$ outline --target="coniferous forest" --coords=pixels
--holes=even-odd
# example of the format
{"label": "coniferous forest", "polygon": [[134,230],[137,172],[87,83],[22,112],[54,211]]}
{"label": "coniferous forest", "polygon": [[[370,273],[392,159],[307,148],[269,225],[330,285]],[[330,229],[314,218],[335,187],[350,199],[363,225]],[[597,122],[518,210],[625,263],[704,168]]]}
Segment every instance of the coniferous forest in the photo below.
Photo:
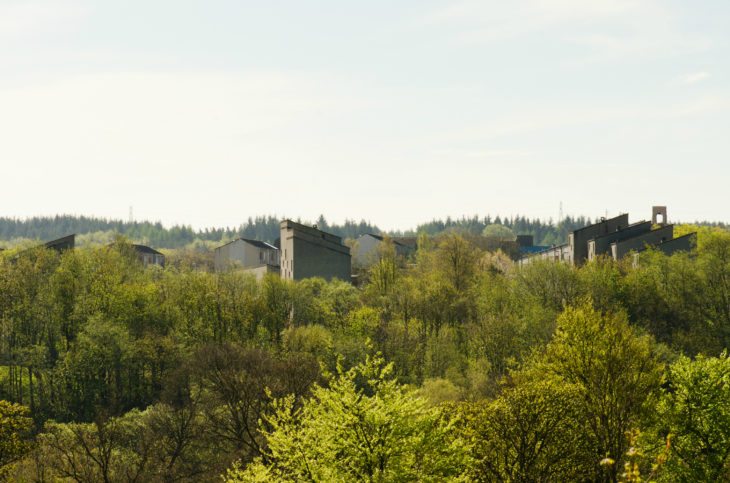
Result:
{"label": "coniferous forest", "polygon": [[730,233],[721,228],[702,227],[694,251],[667,256],[650,250],[620,262],[602,258],[577,268],[561,263],[539,262],[520,267],[502,253],[483,252],[458,231],[419,236],[419,249],[411,259],[400,259],[390,243],[384,244],[375,263],[361,272],[359,285],[313,278],[293,283],[271,276],[260,281],[242,272],[210,273],[182,259],[164,269],[139,265],[124,241],[58,253],[40,248],[0,253],[0,474],[8,481],[128,482],[185,481],[500,481],[529,482],[574,481],[728,481],[730,475]]}
{"label": "coniferous forest", "polygon": [[[0,218],[0,241],[0,248],[4,245],[13,246],[38,240],[51,240],[75,233],[82,244],[98,244],[110,242],[118,233],[132,240],[148,244],[157,248],[210,247],[240,237],[264,241],[272,243],[279,237],[280,217],[270,216],[251,217],[238,227],[212,228],[196,230],[189,226],[164,227],[161,222],[129,222],[82,216],[58,215],[54,217],[35,217],[27,219]],[[480,216],[475,215],[470,217],[437,219],[419,225],[414,229],[383,231],[376,225],[366,221],[347,220],[341,224],[328,222],[324,216],[312,221],[321,229],[342,237],[353,239],[367,233],[413,236],[420,233],[434,235],[447,231],[457,231],[480,235],[486,226],[493,224],[506,226],[516,233],[533,235],[537,245],[549,245],[564,242],[570,231],[590,224],[590,218],[568,216],[555,225],[551,220],[529,219],[523,216],[504,217]]]}

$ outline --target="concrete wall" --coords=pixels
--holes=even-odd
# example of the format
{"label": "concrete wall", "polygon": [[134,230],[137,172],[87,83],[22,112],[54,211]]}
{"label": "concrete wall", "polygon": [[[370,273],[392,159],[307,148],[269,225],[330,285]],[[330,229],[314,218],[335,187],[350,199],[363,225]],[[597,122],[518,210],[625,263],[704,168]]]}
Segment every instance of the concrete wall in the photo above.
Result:
{"label": "concrete wall", "polygon": [[271,249],[258,247],[244,240],[238,239],[220,247],[216,248],[214,262],[215,266],[215,270],[219,272],[239,268],[251,268],[260,266],[266,264],[275,265],[279,265],[279,257],[278,250],[272,247]]}
{"label": "concrete wall", "polygon": [[639,222],[618,231],[613,232],[603,236],[598,237],[588,242],[588,260],[592,260],[596,257],[602,255],[611,255],[611,244],[617,241],[625,240],[630,238],[650,232],[652,226],[651,222]]}
{"label": "concrete wall", "polygon": [[377,238],[367,234],[359,237],[357,240],[352,252],[352,261],[359,266],[366,267],[374,263],[378,260],[378,253],[380,245],[383,242]]}
{"label": "concrete wall", "polygon": [[281,277],[285,279],[296,280],[313,277],[321,277],[329,280],[336,278],[349,282],[351,277],[351,259],[349,247],[343,245],[340,237],[303,225],[285,219],[281,224]]}
{"label": "concrete wall", "polygon": [[611,253],[613,258],[617,260],[622,258],[632,251],[640,251],[644,249],[648,246],[652,246],[669,241],[673,239],[673,225],[668,225],[630,239],[614,242],[611,246]]}
{"label": "concrete wall", "polygon": [[654,247],[668,256],[680,251],[685,251],[689,252],[695,248],[697,243],[697,233],[692,233],[666,241]]}
{"label": "concrete wall", "polygon": [[623,214],[618,216],[583,228],[575,231],[569,235],[569,241],[568,243],[571,247],[570,262],[576,265],[582,265],[588,258],[588,242],[591,240],[625,228],[629,225],[629,219],[628,214]]}

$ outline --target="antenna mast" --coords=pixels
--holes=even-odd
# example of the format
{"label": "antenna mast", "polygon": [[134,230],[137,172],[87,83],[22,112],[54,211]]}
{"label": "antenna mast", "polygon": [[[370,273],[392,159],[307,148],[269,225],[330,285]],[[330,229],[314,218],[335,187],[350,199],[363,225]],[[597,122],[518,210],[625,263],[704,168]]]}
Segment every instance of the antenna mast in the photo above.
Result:
{"label": "antenna mast", "polygon": [[559,224],[563,222],[564,218],[563,207],[563,203],[564,202],[560,201],[559,211],[559,215],[558,222]]}

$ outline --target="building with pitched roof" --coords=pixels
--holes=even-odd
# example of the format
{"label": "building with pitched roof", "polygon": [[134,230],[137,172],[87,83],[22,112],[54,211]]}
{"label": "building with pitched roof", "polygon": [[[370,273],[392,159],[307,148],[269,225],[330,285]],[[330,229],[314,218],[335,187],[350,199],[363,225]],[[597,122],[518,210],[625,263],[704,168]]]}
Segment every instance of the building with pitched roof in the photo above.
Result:
{"label": "building with pitched roof", "polygon": [[352,258],[353,264],[362,267],[366,267],[378,261],[381,248],[383,244],[386,240],[392,244],[397,256],[407,258],[411,256],[415,251],[415,246],[404,241],[397,237],[386,237],[375,234],[364,234],[356,239],[355,243],[352,250]]}
{"label": "building with pitched roof", "polygon": [[132,247],[138,259],[145,267],[150,266],[157,266],[165,268],[165,255],[158,251],[148,246],[136,244],[131,244]]}
{"label": "building with pitched roof", "polygon": [[[214,265],[217,272],[239,269],[256,269],[257,278],[260,278],[265,273],[278,272],[279,262],[279,249],[268,243],[256,240],[242,238],[238,238],[215,249]],[[264,269],[261,267],[270,267]]]}

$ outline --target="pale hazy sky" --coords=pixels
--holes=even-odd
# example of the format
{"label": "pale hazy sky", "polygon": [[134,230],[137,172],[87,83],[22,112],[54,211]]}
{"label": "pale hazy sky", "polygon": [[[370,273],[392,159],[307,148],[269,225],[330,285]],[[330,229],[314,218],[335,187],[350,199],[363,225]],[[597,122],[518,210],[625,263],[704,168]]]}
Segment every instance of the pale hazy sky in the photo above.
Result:
{"label": "pale hazy sky", "polygon": [[0,0],[0,217],[67,213],[126,218],[131,204],[137,218],[205,226],[237,225],[251,215],[274,214],[314,219],[322,212],[330,221],[365,218],[385,228],[409,228],[434,217],[493,214],[556,217],[561,200],[566,214],[632,213],[632,220],[649,217],[651,204],[668,204],[670,219],[730,220],[730,3],[726,0],[663,1],[621,0],[410,1],[204,0]]}

